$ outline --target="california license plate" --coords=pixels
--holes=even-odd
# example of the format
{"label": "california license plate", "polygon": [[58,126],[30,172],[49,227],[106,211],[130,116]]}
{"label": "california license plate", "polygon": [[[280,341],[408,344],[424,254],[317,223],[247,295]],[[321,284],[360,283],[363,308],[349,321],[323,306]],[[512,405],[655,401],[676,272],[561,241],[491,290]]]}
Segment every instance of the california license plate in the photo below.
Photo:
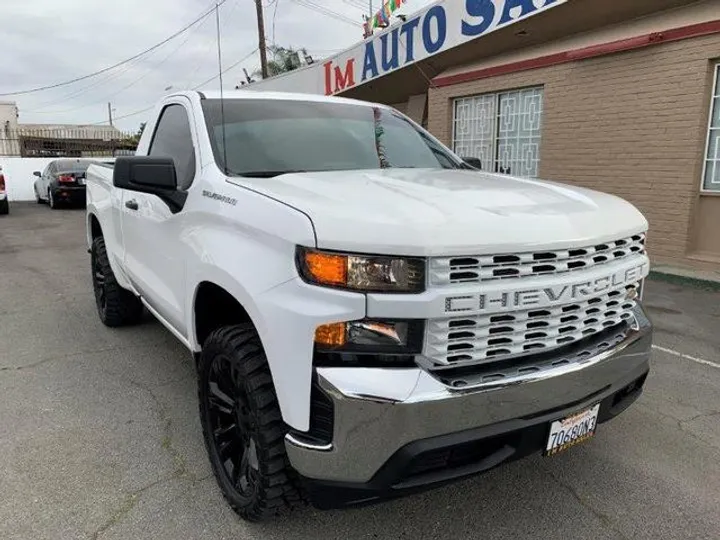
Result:
{"label": "california license plate", "polygon": [[591,438],[595,433],[600,406],[600,403],[591,408],[552,423],[544,454],[548,456],[554,455]]}

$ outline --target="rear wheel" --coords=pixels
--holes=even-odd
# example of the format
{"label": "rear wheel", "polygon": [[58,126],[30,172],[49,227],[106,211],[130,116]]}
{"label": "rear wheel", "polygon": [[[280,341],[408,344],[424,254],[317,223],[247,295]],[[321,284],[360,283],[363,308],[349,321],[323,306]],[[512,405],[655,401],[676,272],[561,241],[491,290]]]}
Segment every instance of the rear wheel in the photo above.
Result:
{"label": "rear wheel", "polygon": [[243,518],[249,521],[261,521],[302,502],[297,473],[291,467],[285,451],[284,438],[287,428],[282,419],[265,354],[253,325],[245,324],[222,328],[212,333],[206,340],[199,360],[199,405],[205,443],[215,476],[225,498],[233,509]]}
{"label": "rear wheel", "polygon": [[0,202],[0,215],[5,215],[9,214],[9,202],[7,198],[1,201]]}
{"label": "rear wheel", "polygon": [[93,241],[91,249],[91,262],[93,286],[98,313],[101,320],[106,326],[115,327],[136,324],[141,320],[143,312],[143,306],[139,298],[119,285],[110,265],[103,237],[98,237]]}
{"label": "rear wheel", "polygon": [[54,198],[53,194],[52,189],[48,189],[48,204],[51,209],[57,209],[57,204]]}

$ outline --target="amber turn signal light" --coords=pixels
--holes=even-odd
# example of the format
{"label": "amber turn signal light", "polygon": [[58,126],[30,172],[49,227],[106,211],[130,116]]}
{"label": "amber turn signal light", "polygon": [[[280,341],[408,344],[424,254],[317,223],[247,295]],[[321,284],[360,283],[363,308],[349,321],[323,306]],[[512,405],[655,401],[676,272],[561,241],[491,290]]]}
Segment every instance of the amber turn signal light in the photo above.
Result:
{"label": "amber turn signal light", "polygon": [[332,323],[317,327],[315,333],[315,343],[325,347],[340,347],[345,345],[346,341],[346,323]]}
{"label": "amber turn signal light", "polygon": [[347,281],[347,256],[309,251],[304,254],[306,268],[314,280],[318,283],[329,285],[345,285]]}

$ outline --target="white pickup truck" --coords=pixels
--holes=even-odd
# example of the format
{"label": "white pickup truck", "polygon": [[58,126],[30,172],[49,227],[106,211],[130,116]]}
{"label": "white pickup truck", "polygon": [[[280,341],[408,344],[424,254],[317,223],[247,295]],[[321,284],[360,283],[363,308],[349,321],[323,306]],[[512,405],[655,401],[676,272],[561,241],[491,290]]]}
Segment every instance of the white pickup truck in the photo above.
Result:
{"label": "white pickup truck", "polygon": [[307,498],[322,509],[368,502],[443,484],[534,453],[553,455],[595,435],[598,425],[618,415],[639,396],[648,373],[652,331],[640,303],[642,284],[650,269],[645,247],[647,221],[631,204],[611,195],[565,185],[484,172],[469,166],[415,123],[388,106],[336,98],[242,91],[227,95],[187,92],[164,97],[148,122],[135,157],[118,158],[115,165],[92,165],[87,172],[87,232],[97,310],[102,321],[110,327],[138,323],[145,307],[193,353],[197,364],[200,414],[208,454],[220,488],[232,507],[245,519],[260,520]]}

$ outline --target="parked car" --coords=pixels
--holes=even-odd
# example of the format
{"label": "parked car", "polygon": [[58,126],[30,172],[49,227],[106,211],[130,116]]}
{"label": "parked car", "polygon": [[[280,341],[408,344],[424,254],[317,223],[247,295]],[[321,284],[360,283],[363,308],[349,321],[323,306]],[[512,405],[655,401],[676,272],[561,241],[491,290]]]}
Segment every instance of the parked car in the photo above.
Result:
{"label": "parked car", "polygon": [[38,177],[34,184],[35,199],[39,203],[46,203],[53,209],[57,208],[59,204],[85,204],[86,196],[86,173],[89,166],[97,160],[79,159],[60,159],[50,162],[42,172],[35,170],[34,175]]}
{"label": "parked car", "polygon": [[260,520],[307,495],[319,508],[337,507],[392,497],[456,480],[535,453],[552,456],[586,441],[639,397],[648,374],[653,330],[640,304],[642,284],[650,269],[644,241],[649,223],[633,205],[617,197],[578,187],[469,169],[459,157],[409,118],[384,105],[330,97],[239,91],[221,99],[218,93],[182,92],[162,99],[147,123],[135,157],[118,158],[114,166],[92,165],[88,171],[87,237],[96,307],[102,323],[111,327],[138,323],[146,307],[193,353],[197,364],[200,421],[214,475],[228,502],[244,519]]}
{"label": "parked car", "polygon": [[0,215],[7,215],[9,212],[9,203],[7,194],[6,190],[5,179],[3,172],[2,166],[0,164]]}

